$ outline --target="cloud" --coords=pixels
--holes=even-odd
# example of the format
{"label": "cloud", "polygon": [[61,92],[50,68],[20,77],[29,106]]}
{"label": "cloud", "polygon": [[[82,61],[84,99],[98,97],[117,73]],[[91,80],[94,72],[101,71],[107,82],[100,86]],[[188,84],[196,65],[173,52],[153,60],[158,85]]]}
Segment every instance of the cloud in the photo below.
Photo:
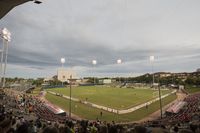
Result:
{"label": "cloud", "polygon": [[[200,40],[199,36],[200,28],[199,24],[200,20],[199,8],[198,6],[200,2],[196,0],[192,1],[178,1],[170,0],[166,2],[157,0],[156,1],[108,0],[85,0],[83,1],[79,0],[75,1],[71,0],[61,0],[58,2],[54,0],[49,0],[39,5],[35,5],[31,2],[17,7],[0,21],[0,27],[7,27],[12,33],[12,41],[9,46],[8,62],[12,67],[11,71],[8,68],[8,76],[18,76],[33,77],[49,75],[56,73],[57,68],[61,66],[60,60],[61,56],[66,58],[65,68],[66,67],[75,69],[80,76],[87,76],[91,75],[102,76],[111,76],[119,74],[123,75],[142,74],[151,71],[149,60],[149,55],[155,55],[155,71],[191,71],[199,67],[199,60]],[[117,66],[116,61],[119,57],[123,60],[123,64]],[[98,62],[94,69],[91,62],[95,58]],[[23,68],[29,70],[23,72]],[[16,72],[14,70],[16,66]]]}

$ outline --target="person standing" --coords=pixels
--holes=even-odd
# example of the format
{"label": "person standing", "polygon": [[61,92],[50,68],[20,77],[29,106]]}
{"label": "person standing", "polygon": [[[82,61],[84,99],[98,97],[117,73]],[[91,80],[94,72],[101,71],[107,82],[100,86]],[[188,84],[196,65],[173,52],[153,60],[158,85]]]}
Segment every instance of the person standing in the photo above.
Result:
{"label": "person standing", "polygon": [[100,115],[102,118],[103,113],[101,110]]}

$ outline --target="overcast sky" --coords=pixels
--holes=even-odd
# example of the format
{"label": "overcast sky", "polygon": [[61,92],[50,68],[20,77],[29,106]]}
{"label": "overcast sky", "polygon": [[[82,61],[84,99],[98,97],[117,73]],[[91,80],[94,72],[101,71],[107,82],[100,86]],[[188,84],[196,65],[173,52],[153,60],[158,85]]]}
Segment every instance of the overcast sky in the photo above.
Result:
{"label": "overcast sky", "polygon": [[[9,46],[8,67],[7,76],[14,77],[47,77],[55,75],[59,67],[61,67],[60,58],[65,56],[66,60],[65,67],[75,70],[80,77],[87,76],[133,76],[146,73],[151,72],[151,65],[149,61],[149,55],[155,55],[154,71],[189,72],[194,71],[200,67],[200,0],[58,0],[44,0],[42,4],[38,5],[30,2],[17,7],[10,12],[5,17],[0,20],[0,27],[6,27],[12,32],[12,40]],[[122,58],[123,64],[116,64],[117,58]],[[97,66],[92,66],[92,59],[97,59]]]}

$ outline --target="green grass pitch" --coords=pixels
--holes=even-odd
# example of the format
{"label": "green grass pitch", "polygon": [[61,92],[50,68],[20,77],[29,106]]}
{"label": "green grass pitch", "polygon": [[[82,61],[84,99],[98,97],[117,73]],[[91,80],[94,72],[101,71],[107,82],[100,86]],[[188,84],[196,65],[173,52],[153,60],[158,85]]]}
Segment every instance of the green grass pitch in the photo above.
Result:
{"label": "green grass pitch", "polygon": [[[78,87],[72,88],[72,97],[77,98],[83,101],[86,101],[86,97],[88,102],[91,102],[96,104],[101,105],[112,108],[117,109],[126,109],[149,101],[153,99],[155,99],[155,97],[153,97],[153,92],[157,92],[157,90],[153,90],[148,88],[139,89],[123,88],[115,88],[99,86],[81,86],[83,87]],[[47,91],[51,91],[65,95],[68,95],[69,97],[69,88],[56,88],[52,89],[48,89]],[[170,90],[162,90],[162,94],[165,94],[170,92]]]}
{"label": "green grass pitch", "polygon": [[[152,99],[154,99],[153,94],[156,90],[146,89],[134,89],[120,88],[116,88],[93,86],[88,87],[84,86],[86,87],[80,87],[72,88],[72,97],[75,97],[83,100],[87,97],[89,101],[98,104],[118,109],[122,109],[134,106],[143,103]],[[73,102],[72,100],[72,113],[82,118],[93,120],[97,118],[101,120],[111,121],[113,120],[117,122],[125,122],[136,121],[148,116],[149,115],[159,109],[159,103],[158,101],[150,105],[149,106],[147,110],[145,107],[128,114],[116,114],[105,111],[91,107],[87,105],[82,104],[78,102]],[[47,93],[46,95],[46,99],[52,103],[68,111],[69,109],[69,100],[63,98],[59,96],[57,96]],[[55,89],[47,89],[51,91],[52,91],[66,95],[69,95],[69,88],[57,88]],[[165,105],[171,102],[176,99],[176,95],[172,94],[162,100],[162,104]],[[165,94],[170,92],[170,90],[163,90],[161,94]],[[103,113],[102,117],[100,116],[100,112],[104,112]]]}

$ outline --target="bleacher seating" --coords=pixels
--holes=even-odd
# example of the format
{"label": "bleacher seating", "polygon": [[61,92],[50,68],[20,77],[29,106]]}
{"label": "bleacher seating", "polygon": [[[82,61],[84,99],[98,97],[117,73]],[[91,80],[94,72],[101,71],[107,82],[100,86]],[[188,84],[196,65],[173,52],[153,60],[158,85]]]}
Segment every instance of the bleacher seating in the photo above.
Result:
{"label": "bleacher seating", "polygon": [[190,95],[184,99],[184,102],[188,103],[185,105],[187,106],[185,106],[177,113],[175,113],[165,117],[163,120],[164,122],[164,120],[170,122],[187,122],[191,120],[193,115],[199,112],[200,110],[199,111],[200,99],[200,94],[193,94],[195,95]]}

